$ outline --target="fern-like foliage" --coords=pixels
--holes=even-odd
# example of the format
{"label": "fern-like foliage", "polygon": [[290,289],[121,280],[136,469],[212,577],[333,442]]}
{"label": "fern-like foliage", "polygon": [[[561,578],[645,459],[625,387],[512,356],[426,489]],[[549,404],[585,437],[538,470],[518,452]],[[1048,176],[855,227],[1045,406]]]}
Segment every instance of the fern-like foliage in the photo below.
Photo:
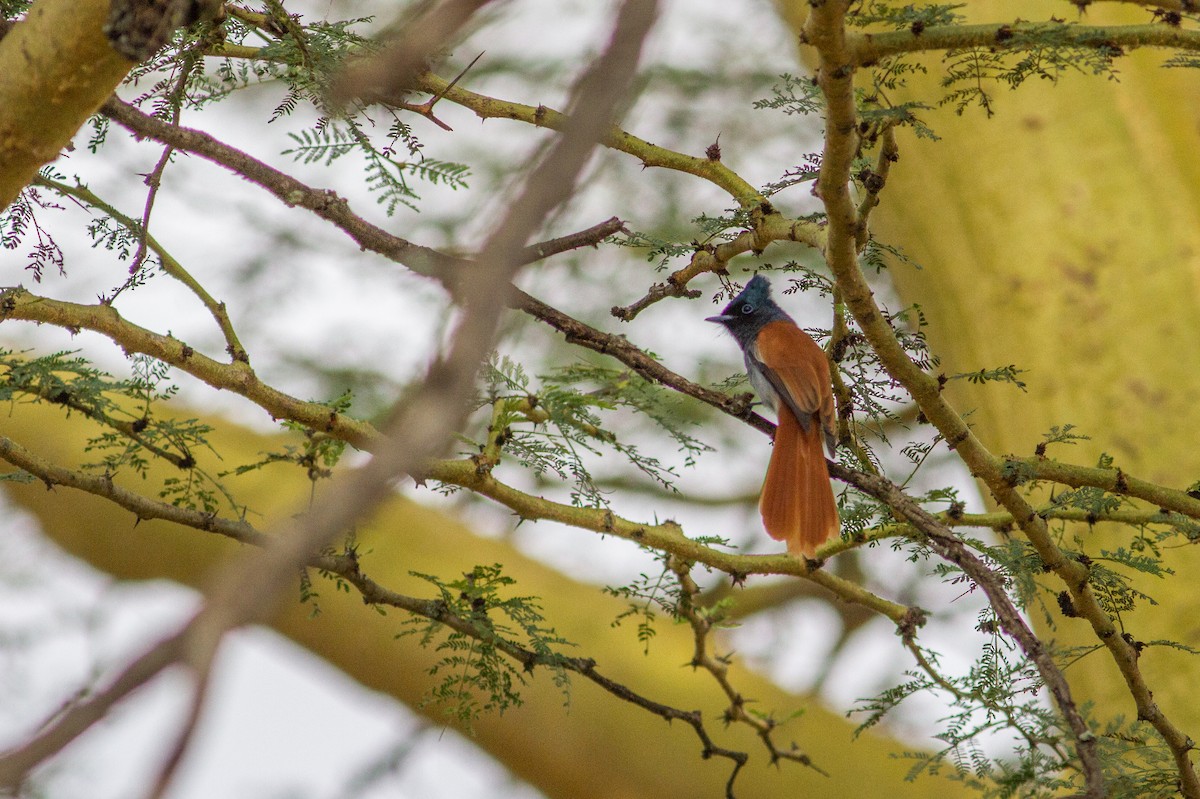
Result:
{"label": "fern-like foliage", "polygon": [[[858,731],[872,727],[911,697],[924,693],[938,694],[949,709],[935,738],[943,743],[939,750],[906,752],[904,758],[912,762],[907,777],[911,780],[923,774],[940,774],[965,783],[985,797],[1056,796],[1072,784],[1070,733],[1039,697],[1040,679],[1035,668],[997,630],[994,618],[984,611],[976,627],[984,636],[979,658],[963,675],[947,675],[937,653],[918,647],[914,651],[924,669],[909,669],[900,683],[877,696],[860,702],[856,711],[865,715]],[[1002,731],[1011,735],[1012,744],[1006,758],[995,758],[983,747],[986,740]]]}
{"label": "fern-like foliage", "polygon": [[678,422],[677,397],[631,372],[584,364],[562,367],[533,380],[518,363],[506,357],[493,358],[485,368],[486,391],[479,403],[494,410],[489,434],[500,436],[504,453],[538,476],[552,476],[571,485],[571,503],[582,506],[607,506],[607,499],[590,472],[587,459],[613,450],[658,485],[672,490],[677,469],[625,442],[611,430],[604,417],[624,411],[631,412],[627,418],[647,419],[674,442],[686,465],[691,465],[699,454],[710,449]]}
{"label": "fern-like foliage", "polygon": [[814,181],[819,175],[821,163],[821,153],[805,153],[803,163],[786,170],[779,179],[768,184],[761,189],[764,196],[770,197],[788,188]]}
{"label": "fern-like foliage", "polygon": [[629,621],[635,622],[636,636],[645,653],[649,653],[650,645],[657,633],[656,624],[660,614],[665,613],[671,620],[679,620],[682,591],[677,575],[669,566],[665,557],[660,556],[655,559],[662,567],[656,574],[644,572],[628,584],[621,586],[606,586],[604,592],[627,601],[629,606],[613,620],[612,624],[615,628]]}
{"label": "fern-like foliage", "polygon": [[[290,464],[305,470],[308,479],[313,483],[332,477],[334,467],[338,464],[345,453],[347,445],[345,441],[333,438],[296,422],[285,420],[280,424],[284,430],[296,434],[293,440],[299,443],[285,442],[278,449],[264,453],[258,461],[239,465],[219,476],[241,475],[260,470],[272,464]],[[331,416],[348,414],[354,401],[353,393],[347,391],[330,401],[318,401],[329,408]]]}
{"label": "fern-like foliage", "polygon": [[989,382],[1006,382],[1014,385],[1023,391],[1027,388],[1026,384],[1018,377],[1027,371],[1019,368],[1014,365],[1009,365],[992,369],[981,369],[975,372],[959,373],[949,376],[948,380],[964,379],[973,384],[981,384]]}
{"label": "fern-like foliage", "polygon": [[962,22],[965,18],[958,10],[965,7],[965,3],[952,4],[920,3],[899,5],[885,0],[868,0],[855,6],[847,16],[847,25],[855,27],[868,27],[873,26],[897,30],[931,27],[941,25],[951,25]]}
{"label": "fern-like foliage", "polygon": [[0,0],[0,16],[7,20],[14,20],[24,16],[32,4],[32,0]]}
{"label": "fern-like foliage", "polygon": [[80,413],[99,425],[99,431],[89,437],[83,449],[98,459],[85,463],[82,468],[114,476],[126,473],[145,479],[152,463],[165,461],[177,468],[178,475],[165,477],[157,495],[174,505],[214,513],[225,507],[240,515],[243,510],[220,479],[199,466],[195,452],[212,449],[207,439],[213,428],[194,418],[175,418],[159,410],[178,390],[169,381],[169,366],[142,354],[131,356],[132,376],[121,379],[99,369],[75,352],[62,351],[32,358],[7,350],[0,350],[0,401],[44,403],[62,408],[67,414]]}
{"label": "fern-like foliage", "polygon": [[646,253],[646,260],[656,264],[657,271],[665,271],[673,259],[689,256],[702,248],[711,246],[716,242],[728,241],[747,229],[750,223],[748,211],[740,209],[726,209],[726,214],[714,216],[703,214],[690,220],[690,232],[694,234],[690,240],[666,239],[649,232],[631,231],[627,234],[613,237],[609,242],[616,245],[644,249]]}
{"label": "fern-like foliage", "polygon": [[1055,81],[1067,73],[1074,72],[1115,77],[1114,59],[1123,54],[1119,48],[1101,43],[1096,46],[1081,46],[1071,36],[1070,24],[1048,23],[1029,30],[1012,31],[1006,40],[1004,50],[976,47],[948,51],[945,55],[942,82],[947,91],[940,101],[941,105],[951,105],[960,114],[972,106],[977,106],[990,116],[994,112],[989,87],[998,85],[1016,89],[1032,77]]}
{"label": "fern-like foliage", "polygon": [[824,98],[814,78],[806,76],[795,76],[788,73],[780,74],[779,81],[771,87],[772,96],[754,101],[753,108],[761,110],[778,110],[788,115],[805,115],[822,112],[824,108]]}
{"label": "fern-like foliage", "polygon": [[526,682],[525,669],[519,668],[505,645],[510,644],[533,655],[527,666],[541,665],[550,669],[555,683],[563,692],[565,703],[569,701],[570,678],[559,650],[572,644],[546,625],[538,599],[528,596],[503,596],[516,582],[503,573],[501,564],[479,565],[458,579],[445,580],[430,574],[412,573],[436,588],[439,599],[439,618],[414,617],[406,621],[399,636],[417,636],[422,647],[432,647],[441,657],[428,671],[439,680],[426,701],[437,703],[448,716],[468,728],[482,713],[501,712],[523,703],[518,689]]}
{"label": "fern-like foliage", "polygon": [[26,246],[24,270],[40,283],[48,270],[56,271],[61,277],[66,275],[65,261],[63,251],[47,228],[39,221],[39,212],[63,210],[63,206],[49,199],[37,187],[26,187],[8,207],[0,211],[0,247],[12,251]]}
{"label": "fern-like foliage", "polygon": [[[400,204],[418,211],[415,201],[420,198],[408,179],[414,177],[432,185],[444,185],[452,189],[466,188],[469,168],[462,164],[426,158],[421,154],[421,146],[412,135],[409,126],[397,120],[391,130],[391,138],[385,147],[377,148],[358,123],[351,119],[327,121],[317,129],[287,134],[297,145],[282,152],[305,164],[320,163],[326,166],[347,155],[356,154],[364,160],[364,182],[390,217]],[[401,161],[393,157],[398,142],[406,147],[411,160]]]}

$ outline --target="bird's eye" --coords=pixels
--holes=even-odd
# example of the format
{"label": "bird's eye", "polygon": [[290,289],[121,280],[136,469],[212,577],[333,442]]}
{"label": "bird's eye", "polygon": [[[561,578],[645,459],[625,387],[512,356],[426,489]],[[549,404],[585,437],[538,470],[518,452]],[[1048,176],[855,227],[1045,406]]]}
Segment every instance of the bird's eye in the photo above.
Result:
{"label": "bird's eye", "polygon": [[744,315],[748,315],[754,312],[755,308],[752,304],[746,303],[741,308],[741,313]]}

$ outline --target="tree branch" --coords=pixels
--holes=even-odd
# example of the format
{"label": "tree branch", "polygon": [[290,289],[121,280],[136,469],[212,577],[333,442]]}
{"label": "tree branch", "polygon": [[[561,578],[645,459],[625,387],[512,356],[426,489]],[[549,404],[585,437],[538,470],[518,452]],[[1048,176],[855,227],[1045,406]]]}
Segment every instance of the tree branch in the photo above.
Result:
{"label": "tree branch", "polygon": [[1115,51],[1148,47],[1162,47],[1188,51],[1200,51],[1200,32],[1160,23],[1143,25],[1091,26],[1067,23],[1014,22],[1007,24],[954,25],[925,27],[918,33],[908,30],[873,33],[846,33],[847,61],[856,66],[871,65],[885,58],[905,53],[982,47],[1003,50],[1017,51],[1045,45],[1045,36],[1052,35],[1056,46],[1072,46],[1091,49],[1104,48]]}
{"label": "tree branch", "polygon": [[157,240],[144,229],[142,223],[122,213],[82,184],[69,185],[38,175],[32,184],[43,186],[99,210],[113,219],[132,233],[144,236],[144,244],[158,256],[163,271],[180,282],[197,296],[213,318],[225,339],[227,346],[226,350],[233,360],[249,363],[249,358],[238,338],[230,320],[224,303],[216,300],[204,288]]}
{"label": "tree branch", "polygon": [[713,619],[698,607],[695,601],[701,591],[689,573],[692,565],[673,557],[668,560],[668,566],[675,574],[680,586],[680,598],[677,609],[678,614],[688,622],[693,632],[694,653],[690,666],[706,670],[719,685],[729,703],[724,716],[726,723],[737,722],[748,726],[755,731],[771,755],[772,764],[784,759],[812,768],[823,775],[829,775],[813,763],[810,757],[794,746],[789,750],[781,750],[774,744],[773,735],[778,723],[772,718],[766,718],[746,712],[745,705],[749,700],[740,693],[730,681],[728,675],[729,665],[728,658],[711,651],[710,634],[713,628]]}
{"label": "tree branch", "polygon": [[[668,521],[657,524],[642,524],[621,517],[604,508],[582,508],[528,495],[495,479],[489,469],[481,469],[472,460],[444,460],[430,463],[422,477],[469,489],[506,506],[522,519],[551,521],[625,539],[651,549],[669,553],[682,561],[705,564],[740,578],[749,574],[784,574],[806,578],[826,588],[844,601],[862,605],[900,625],[909,623],[920,610],[891,602],[873,594],[858,584],[842,579],[820,568],[820,563],[796,558],[786,554],[770,555],[743,555],[721,552],[687,537],[677,523]],[[826,553],[823,547],[818,553],[822,557]],[[841,542],[836,541],[826,546],[835,546]]]}
{"label": "tree branch", "polygon": [[626,307],[614,306],[611,310],[612,315],[624,321],[630,321],[642,311],[665,297],[685,297],[695,299],[701,292],[686,288],[691,280],[705,273],[725,274],[730,259],[747,252],[761,253],[771,243],[781,241],[799,242],[819,250],[824,248],[824,229],[812,221],[786,218],[765,202],[751,214],[751,228],[732,239],[717,245],[698,246],[687,266],[670,274],[665,284],[655,284],[644,297]]}
{"label": "tree branch", "polygon": [[371,425],[340,413],[323,404],[301,401],[262,382],[247,363],[240,361],[221,363],[201,354],[182,341],[150,331],[122,318],[115,308],[105,304],[85,305],[41,297],[18,287],[0,291],[0,321],[15,319],[53,324],[68,330],[88,329],[102,334],[130,353],[142,353],[174,366],[216,388],[233,391],[266,410],[272,417],[290,419],[348,442],[361,449],[373,449],[381,434]]}
{"label": "tree branch", "polygon": [[[939,383],[910,360],[877,306],[856,259],[862,223],[849,191],[850,168],[858,151],[857,114],[854,93],[855,56],[845,26],[846,0],[833,0],[813,7],[805,26],[803,40],[817,48],[819,63],[817,81],[826,101],[825,144],[816,189],[826,208],[828,222],[826,258],[845,302],[890,375],[905,386],[951,447],[956,448],[974,475],[983,479],[995,496],[1017,519],[1042,558],[1088,606],[1088,615],[1099,633],[1107,626],[1114,655],[1136,673],[1130,646],[1111,633],[1112,623],[1088,588],[1085,567],[1068,559],[1051,543],[1043,519],[1005,482],[994,459],[959,416],[941,397]],[[1064,677],[1035,636],[1025,641],[1024,621],[1017,617],[1001,619],[1010,635],[1021,636],[1021,645],[1035,662],[1073,734],[1090,796],[1099,797],[1105,795],[1104,779],[1096,752],[1095,737],[1078,713]],[[984,589],[998,614],[1008,614],[1009,598],[990,581],[996,579],[987,568],[978,569],[969,554],[955,546],[953,538],[931,536],[940,554],[963,567]],[[938,525],[899,492],[887,491],[898,504],[887,503],[915,523]],[[1177,754],[1178,731],[1159,729]],[[870,479],[852,483],[865,491],[874,484]],[[1186,756],[1181,764],[1181,778],[1185,780]]]}
{"label": "tree branch", "polygon": [[[744,208],[749,209],[766,201],[764,196],[721,162],[680,153],[655,145],[613,126],[601,141],[604,146],[634,156],[646,167],[661,167],[691,174],[709,181],[725,191]],[[568,117],[561,112],[542,105],[534,106],[502,100],[472,92],[460,86],[449,88],[449,82],[433,73],[423,73],[417,77],[413,87],[434,95],[442,95],[444,99],[469,109],[482,119],[500,118],[514,120],[554,130],[562,130]]]}
{"label": "tree branch", "polygon": [[42,166],[58,157],[80,127],[125,76],[134,64],[117,53],[101,32],[109,14],[109,0],[44,0],[0,39],[0,101],[0,209],[8,206]]}
{"label": "tree branch", "polygon": [[[374,508],[389,493],[392,480],[399,474],[412,472],[445,446],[446,437],[464,423],[479,362],[490,348],[502,308],[503,291],[521,265],[524,243],[549,212],[571,194],[576,178],[631,82],[643,41],[657,14],[657,4],[628,0],[619,11],[610,44],[581,79],[575,98],[581,111],[573,117],[559,140],[536,168],[478,255],[484,265],[462,289],[467,308],[454,332],[448,352],[431,366],[418,394],[394,407],[381,447],[367,464],[336,478],[336,489],[297,521],[287,533],[272,536],[266,546],[223,569],[208,592],[202,609],[178,632],[155,647],[157,669],[137,681],[125,680],[111,702],[119,700],[170,662],[183,661],[199,675],[206,675],[227,630],[270,617],[294,571]],[[17,758],[0,767],[15,786],[33,766],[50,756],[94,721],[95,704],[87,703],[67,712],[47,732],[59,748],[38,748],[35,759]],[[0,295],[0,311],[9,315],[29,299],[26,293],[12,289]],[[97,323],[120,327],[115,311],[75,306],[71,310],[91,312]],[[247,365],[236,362],[232,366],[252,378]],[[64,739],[61,731],[76,731]]]}
{"label": "tree branch", "polygon": [[1014,480],[1021,482],[1028,480],[1047,480],[1077,488],[1084,486],[1096,487],[1117,495],[1125,495],[1141,499],[1159,508],[1194,518],[1200,518],[1200,500],[1186,492],[1166,487],[1129,475],[1120,468],[1110,469],[1080,466],[1043,458],[1022,458],[1005,458],[1005,467],[1009,469]]}

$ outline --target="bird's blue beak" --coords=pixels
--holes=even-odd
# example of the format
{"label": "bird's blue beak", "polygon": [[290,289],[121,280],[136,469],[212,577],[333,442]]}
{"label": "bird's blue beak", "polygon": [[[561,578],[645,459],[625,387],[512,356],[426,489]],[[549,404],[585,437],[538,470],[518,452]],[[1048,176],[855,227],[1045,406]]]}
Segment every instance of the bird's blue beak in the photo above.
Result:
{"label": "bird's blue beak", "polygon": [[704,321],[724,324],[737,318],[731,315],[723,314],[705,318]]}

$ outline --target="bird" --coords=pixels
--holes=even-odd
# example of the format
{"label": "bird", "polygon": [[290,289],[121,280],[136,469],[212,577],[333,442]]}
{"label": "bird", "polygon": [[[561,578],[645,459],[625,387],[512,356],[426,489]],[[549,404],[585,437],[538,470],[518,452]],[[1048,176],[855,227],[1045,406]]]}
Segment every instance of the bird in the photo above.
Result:
{"label": "bird", "polygon": [[775,411],[778,421],[773,447],[760,498],[759,507],[764,527],[772,538],[785,541],[789,553],[811,559],[819,546],[840,532],[840,522],[821,442],[833,458],[835,442],[835,406],[828,359],[819,345],[772,299],[769,279],[756,274],[719,315],[705,318],[728,329],[742,350],[749,379],[758,396]]}

